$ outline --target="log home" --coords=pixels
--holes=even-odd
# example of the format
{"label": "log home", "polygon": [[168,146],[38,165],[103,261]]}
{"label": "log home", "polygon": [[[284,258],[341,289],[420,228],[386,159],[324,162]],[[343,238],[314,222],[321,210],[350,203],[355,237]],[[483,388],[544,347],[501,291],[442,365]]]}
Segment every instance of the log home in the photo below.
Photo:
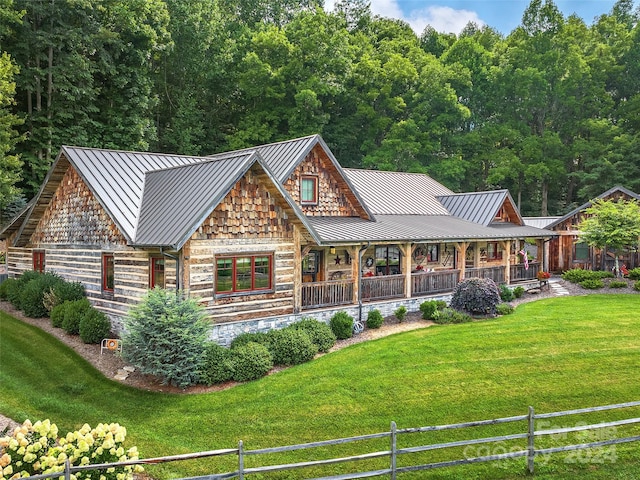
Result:
{"label": "log home", "polygon": [[456,194],[426,175],[392,172],[343,169],[319,135],[312,136],[206,157],[197,157],[70,147],[63,147],[35,199],[0,234],[9,243],[7,265],[10,277],[31,269],[54,271],[69,280],[83,282],[93,304],[109,315],[117,330],[127,311],[151,287],[175,288],[200,300],[216,325],[235,325],[236,330],[286,324],[301,315],[325,316],[339,308],[374,308],[390,301],[416,306],[422,298],[449,293],[461,279],[473,276],[489,277],[506,284],[534,278],[541,267],[540,259],[524,260],[524,241],[537,243],[539,247],[554,233],[525,225],[508,190]]}

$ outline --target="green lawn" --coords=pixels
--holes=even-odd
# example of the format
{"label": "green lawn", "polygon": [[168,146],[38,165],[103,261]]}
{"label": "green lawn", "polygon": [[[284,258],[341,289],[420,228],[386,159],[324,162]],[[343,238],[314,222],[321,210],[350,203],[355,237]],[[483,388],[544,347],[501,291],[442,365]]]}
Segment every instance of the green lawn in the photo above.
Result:
{"label": "green lawn", "polygon": [[[64,431],[80,427],[83,423],[118,422],[128,428],[128,440],[146,457],[235,447],[241,438],[247,450],[387,431],[392,420],[401,428],[445,424],[525,414],[531,404],[539,413],[640,400],[640,298],[636,295],[591,295],[542,300],[519,306],[513,315],[469,324],[430,327],[356,345],[268,377],[224,391],[202,395],[169,395],[135,390],[104,378],[71,350],[43,332],[0,312],[0,411],[16,420],[49,418]],[[536,478],[549,479],[583,478],[635,478],[640,449],[639,443],[615,447],[615,458],[557,455],[536,465]],[[405,478],[513,479],[524,475],[525,462],[521,459],[401,476]],[[414,445],[524,431],[523,424],[401,437],[400,446]],[[184,462],[148,468],[156,478],[184,477],[235,469],[233,459],[204,462]],[[561,420],[561,426],[640,415],[640,408]],[[320,452],[330,458],[389,448],[385,441],[364,446],[348,445]],[[261,457],[261,464],[311,460],[309,451],[275,458]],[[429,462],[450,458],[461,450],[447,454],[430,452],[412,461]],[[639,434],[639,428],[617,427],[617,435]],[[321,474],[335,474],[348,467],[331,466]],[[302,478],[300,471],[268,478]],[[373,461],[358,467],[383,468],[385,464]],[[551,437],[547,443],[554,446],[560,440]],[[405,455],[401,465],[414,463]],[[246,465],[256,466],[254,457]]]}

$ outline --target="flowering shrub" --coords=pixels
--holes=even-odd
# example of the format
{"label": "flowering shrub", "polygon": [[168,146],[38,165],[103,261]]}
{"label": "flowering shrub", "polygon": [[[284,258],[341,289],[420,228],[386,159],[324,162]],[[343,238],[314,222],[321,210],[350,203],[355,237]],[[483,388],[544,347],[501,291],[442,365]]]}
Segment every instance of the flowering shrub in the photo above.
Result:
{"label": "flowering shrub", "polygon": [[537,276],[538,280],[543,281],[549,279],[551,275],[549,272],[541,271],[540,270],[537,274]]}
{"label": "flowering shrub", "polygon": [[[127,430],[118,424],[100,424],[93,430],[87,423],[78,431],[68,433],[58,439],[58,428],[48,420],[38,421],[34,424],[27,420],[20,426],[15,428],[11,435],[0,438],[0,480],[13,479],[35,475],[64,471],[66,460],[69,460],[71,466],[122,462],[138,459],[138,452],[135,446],[125,450],[124,445]],[[90,479],[109,480],[129,480],[133,478],[133,472],[143,472],[142,466],[122,466],[100,471],[90,470],[75,473],[70,476],[72,480]]]}

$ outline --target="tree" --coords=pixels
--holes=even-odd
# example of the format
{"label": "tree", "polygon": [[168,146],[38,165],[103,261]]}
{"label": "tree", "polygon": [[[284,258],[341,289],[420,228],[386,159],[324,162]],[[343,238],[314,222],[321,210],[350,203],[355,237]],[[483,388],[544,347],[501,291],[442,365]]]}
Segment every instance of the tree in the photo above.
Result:
{"label": "tree", "polygon": [[635,200],[627,201],[621,200],[617,201],[597,199],[592,202],[592,206],[584,210],[587,216],[579,225],[580,239],[590,246],[600,249],[607,249],[615,252],[615,266],[616,272],[620,272],[618,257],[623,251],[630,249],[636,249],[640,247],[640,202]]}

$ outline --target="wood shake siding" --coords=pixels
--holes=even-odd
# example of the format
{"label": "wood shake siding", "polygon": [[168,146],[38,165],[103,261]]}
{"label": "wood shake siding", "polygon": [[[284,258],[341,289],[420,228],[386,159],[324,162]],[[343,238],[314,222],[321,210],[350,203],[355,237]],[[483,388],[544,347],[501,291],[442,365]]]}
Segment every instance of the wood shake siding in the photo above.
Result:
{"label": "wood shake siding", "polygon": [[75,170],[70,165],[30,239],[31,245],[54,244],[76,244],[114,246],[126,246],[126,240],[117,227]]}
{"label": "wood shake siding", "polygon": [[[335,166],[329,159],[323,149],[316,146],[298,166],[284,184],[285,188],[296,203],[300,205],[306,216],[341,216],[354,217],[364,216],[362,208],[356,208],[357,202],[349,186],[338,171]],[[318,177],[318,205],[305,205],[301,203],[300,193],[301,181],[302,176]]]}
{"label": "wood shake siding", "polygon": [[[289,313],[293,311],[294,244],[293,235],[292,212],[287,213],[280,194],[260,169],[254,167],[237,183],[227,196],[202,224],[185,246],[189,251],[188,267],[190,274],[189,295],[199,299],[216,323]],[[261,253],[273,254],[273,290],[265,293],[252,293],[233,295],[215,295],[215,272],[216,256],[241,256]]]}

